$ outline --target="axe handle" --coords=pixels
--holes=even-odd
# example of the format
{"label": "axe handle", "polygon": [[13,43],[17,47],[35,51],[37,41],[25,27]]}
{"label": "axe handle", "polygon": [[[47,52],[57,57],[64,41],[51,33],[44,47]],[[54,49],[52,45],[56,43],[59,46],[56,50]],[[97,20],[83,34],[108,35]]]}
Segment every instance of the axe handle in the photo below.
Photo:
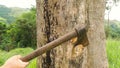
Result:
{"label": "axe handle", "polygon": [[39,56],[40,55],[41,55],[47,51],[49,51],[51,49],[56,48],[54,47],[58,46],[63,43],[73,38],[78,36],[78,33],[85,29],[85,27],[84,27],[82,28],[81,28],[74,30],[71,32],[63,36],[62,36],[59,38],[41,47],[37,49],[31,53],[21,58],[20,59],[25,62],[27,62]]}
{"label": "axe handle", "polygon": [[20,59],[25,62],[27,62],[39,56],[40,55],[41,55],[47,51],[56,47],[57,46],[58,46],[64,42],[65,42],[77,36],[77,34],[75,30],[71,32],[53,41],[37,49],[31,53],[21,58]]}

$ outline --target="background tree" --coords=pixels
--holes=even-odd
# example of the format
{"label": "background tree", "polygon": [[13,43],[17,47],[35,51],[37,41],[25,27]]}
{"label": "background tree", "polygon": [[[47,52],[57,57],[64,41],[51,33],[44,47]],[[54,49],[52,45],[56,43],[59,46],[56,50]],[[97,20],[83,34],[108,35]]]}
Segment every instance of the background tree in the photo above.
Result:
{"label": "background tree", "polygon": [[0,18],[0,45],[3,38],[4,33],[5,35],[6,29],[6,19],[5,19],[1,17]]}
{"label": "background tree", "polygon": [[11,34],[10,35],[12,36],[10,36],[13,40],[13,42],[14,40],[17,46],[18,44],[18,47],[28,47],[29,46],[35,48],[36,46],[35,47],[36,43],[36,39],[35,41],[36,37],[36,25],[35,27],[36,23],[35,25],[36,19],[36,14],[35,16],[36,11],[35,8],[32,8],[30,12],[26,13],[23,13],[16,21],[12,26],[13,28],[11,30]]}
{"label": "background tree", "polygon": [[62,46],[57,47],[47,52],[43,55],[38,58],[38,68],[107,68],[107,62],[105,46],[105,38],[104,27],[103,23],[104,19],[105,1],[103,0],[67,0],[69,1],[63,0],[52,0],[54,1],[46,0],[36,0],[37,4],[37,46],[40,47],[54,40],[72,30],[73,30],[74,27],[78,26],[82,26],[86,24],[89,28],[87,34],[88,34],[89,42],[90,44],[86,47],[84,48],[82,56],[80,53],[82,52],[78,51],[77,52],[79,53],[74,56],[72,54],[72,50],[74,46],[69,42],[62,44]]}
{"label": "background tree", "polygon": [[0,48],[4,50],[8,51],[15,48],[22,47],[29,47],[36,48],[35,44],[36,46],[36,10],[34,6],[29,12],[24,13],[20,16],[18,18],[17,17],[15,22],[8,25],[5,23],[3,24],[7,25],[6,30],[4,34],[3,38],[1,42]]}

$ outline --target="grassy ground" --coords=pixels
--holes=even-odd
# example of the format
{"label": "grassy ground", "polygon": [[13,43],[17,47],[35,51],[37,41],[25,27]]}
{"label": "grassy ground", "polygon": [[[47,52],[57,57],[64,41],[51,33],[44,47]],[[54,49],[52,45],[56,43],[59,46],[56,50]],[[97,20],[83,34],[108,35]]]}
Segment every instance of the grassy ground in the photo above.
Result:
{"label": "grassy ground", "polygon": [[[107,53],[109,64],[109,68],[120,68],[120,53],[119,55],[120,49],[120,41],[116,40],[112,40],[111,39],[107,40],[107,46],[106,44]],[[19,54],[23,55],[23,56],[33,51],[33,49],[29,48],[18,48],[13,50],[12,50],[9,52],[1,51],[0,49],[0,65],[1,65],[10,57],[14,55]],[[32,60],[27,68],[36,68],[36,59],[35,59],[33,60]]]}
{"label": "grassy ground", "polygon": [[[29,53],[33,51],[33,49],[29,48],[18,48],[13,50],[12,50],[9,52],[1,51],[0,49],[0,66],[4,64],[5,61],[12,56],[15,55],[19,54],[23,56],[28,54]],[[36,59],[35,59],[31,61],[27,68],[36,68]]]}
{"label": "grassy ground", "polygon": [[106,46],[107,50],[107,54],[109,63],[109,68],[120,68],[120,40],[113,40],[109,39],[108,41],[107,39],[107,48]]}

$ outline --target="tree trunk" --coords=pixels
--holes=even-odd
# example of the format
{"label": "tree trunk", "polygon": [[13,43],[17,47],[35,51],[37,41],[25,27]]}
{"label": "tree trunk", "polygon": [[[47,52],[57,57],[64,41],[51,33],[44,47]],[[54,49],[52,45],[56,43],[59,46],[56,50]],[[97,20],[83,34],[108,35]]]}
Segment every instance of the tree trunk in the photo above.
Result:
{"label": "tree trunk", "polygon": [[88,68],[108,68],[107,56],[106,56],[105,41],[106,39],[105,38],[104,23],[104,16],[105,4],[105,0],[88,0],[87,3],[89,3],[87,8],[88,8],[87,12],[88,16],[87,14],[88,19],[87,19],[89,23],[88,37],[89,39],[89,46],[87,47],[88,49]]}
{"label": "tree trunk", "polygon": [[73,30],[74,30],[74,28],[79,26],[79,27],[87,24],[87,25],[89,28],[87,33],[90,45],[89,43],[88,47],[82,47],[82,44],[75,46],[72,44],[74,42],[69,41],[65,43],[60,46],[53,49],[40,56],[38,59],[38,64],[37,68],[107,68],[105,63],[107,63],[105,49],[105,38],[103,22],[104,10],[104,0],[36,0],[37,6],[37,46],[40,47],[52,41],[69,32]]}

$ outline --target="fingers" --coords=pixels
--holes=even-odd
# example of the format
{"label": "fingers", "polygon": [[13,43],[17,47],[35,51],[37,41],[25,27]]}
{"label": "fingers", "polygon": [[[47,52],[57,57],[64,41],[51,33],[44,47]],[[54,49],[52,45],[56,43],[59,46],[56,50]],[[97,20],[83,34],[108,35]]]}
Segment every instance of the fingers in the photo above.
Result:
{"label": "fingers", "polygon": [[26,65],[30,63],[28,62],[23,62],[23,61],[19,59],[19,61],[20,63]]}
{"label": "fingers", "polygon": [[28,62],[24,62],[21,60],[19,59],[23,56],[19,55],[16,55],[10,58],[5,62],[4,66],[6,66],[6,68],[10,67],[11,68],[24,68],[30,63]]}
{"label": "fingers", "polygon": [[15,64],[19,67],[16,68],[22,68],[26,67],[29,63],[30,62],[23,62],[20,58],[23,56],[19,55],[15,55],[14,58],[16,58],[16,63],[18,64]]}
{"label": "fingers", "polygon": [[16,55],[17,58],[21,58],[23,56],[19,55]]}
{"label": "fingers", "polygon": [[23,61],[19,59],[19,60],[21,67],[25,67],[30,63],[28,62],[23,62]]}
{"label": "fingers", "polygon": [[11,59],[18,59],[22,57],[21,55],[16,55],[10,58]]}

